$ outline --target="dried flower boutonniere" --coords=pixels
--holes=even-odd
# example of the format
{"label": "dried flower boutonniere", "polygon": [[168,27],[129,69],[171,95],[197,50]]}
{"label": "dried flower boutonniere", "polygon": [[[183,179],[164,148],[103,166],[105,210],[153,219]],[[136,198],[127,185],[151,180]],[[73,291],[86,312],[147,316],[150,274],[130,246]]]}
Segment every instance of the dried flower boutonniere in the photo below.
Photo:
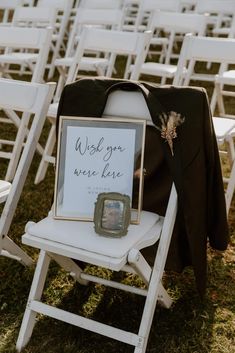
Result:
{"label": "dried flower boutonniere", "polygon": [[182,115],[173,111],[171,111],[167,113],[163,113],[159,116],[161,123],[161,128],[157,127],[161,132],[161,137],[166,140],[170,148],[172,156],[174,156],[173,145],[173,141],[177,136],[176,127],[180,125],[184,122],[185,118],[181,116]]}

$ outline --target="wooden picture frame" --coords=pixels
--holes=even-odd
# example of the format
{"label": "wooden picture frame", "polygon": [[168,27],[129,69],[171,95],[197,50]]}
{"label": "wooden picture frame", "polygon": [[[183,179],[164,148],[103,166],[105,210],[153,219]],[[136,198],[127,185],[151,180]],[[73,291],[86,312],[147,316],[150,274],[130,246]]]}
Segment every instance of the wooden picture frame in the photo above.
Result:
{"label": "wooden picture frame", "polygon": [[106,192],[116,192],[128,195],[131,200],[131,223],[139,223],[142,205],[143,183],[143,169],[144,149],[146,122],[145,120],[124,118],[96,118],[61,116],[59,126],[59,136],[57,150],[57,154],[54,207],[54,218],[76,220],[93,221],[95,204],[98,194]]}

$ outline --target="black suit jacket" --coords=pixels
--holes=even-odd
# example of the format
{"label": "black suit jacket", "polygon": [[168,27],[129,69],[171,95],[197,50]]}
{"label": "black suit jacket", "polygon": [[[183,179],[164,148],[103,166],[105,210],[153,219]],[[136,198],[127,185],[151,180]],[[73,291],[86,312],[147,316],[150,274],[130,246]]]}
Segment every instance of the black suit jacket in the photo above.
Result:
{"label": "black suit jacket", "polygon": [[[182,125],[177,128],[177,137],[174,141],[174,156],[172,156],[168,145],[162,137],[160,131],[153,127],[148,127],[146,138],[145,161],[145,168],[147,172],[145,179],[143,208],[164,215],[172,182],[174,181],[178,195],[178,213],[167,261],[166,269],[180,271],[187,265],[193,265],[198,290],[201,294],[205,293],[207,260],[207,241],[214,249],[225,250],[228,243],[228,229],[223,185],[218,150],[208,103],[206,92],[201,88],[165,86],[161,87],[150,84],[125,80],[100,78],[85,78],[64,87],[59,104],[58,116],[63,115],[74,116],[101,117],[103,113],[109,93],[117,89],[128,90],[139,90],[145,98],[153,123],[157,126],[162,126],[158,115],[172,111],[182,114],[185,119]],[[146,253],[151,257],[151,250],[146,248]]]}

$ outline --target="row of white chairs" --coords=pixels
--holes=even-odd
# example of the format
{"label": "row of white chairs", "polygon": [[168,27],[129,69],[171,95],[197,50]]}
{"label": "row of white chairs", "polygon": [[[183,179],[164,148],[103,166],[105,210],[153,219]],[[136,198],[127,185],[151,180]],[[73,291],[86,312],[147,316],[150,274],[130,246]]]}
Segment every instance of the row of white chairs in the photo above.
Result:
{"label": "row of white chairs", "polygon": [[[113,70],[114,60],[117,53],[121,53],[125,54],[125,50],[113,52],[111,56],[113,60],[108,60],[108,58],[83,58],[79,61],[75,55],[70,54],[73,41],[72,39],[69,43],[65,58],[54,60],[60,72],[60,77],[56,96],[49,112],[49,118],[52,123],[52,128],[48,142],[44,151],[39,145],[38,148],[43,155],[42,161],[36,177],[36,183],[43,179],[45,175],[46,166],[48,161],[55,161],[51,155],[55,139],[54,133],[55,127],[56,106],[62,89],[65,83],[76,79],[78,69],[83,69],[93,70],[102,75],[111,76]],[[170,53],[174,43],[173,39],[178,31],[182,33],[192,32],[201,35],[205,33],[205,29],[207,22],[207,16],[192,14],[168,13],[157,12],[151,19],[149,28],[153,31],[156,29],[167,28],[171,34],[165,64],[153,62],[146,62],[139,66],[138,73],[131,74],[131,78],[138,79],[141,74],[163,77],[162,84],[166,78],[174,78],[177,69],[177,65],[169,64]],[[48,40],[46,44],[41,42],[41,46],[44,50],[44,60],[40,55],[33,53],[18,53],[12,56],[12,53],[5,53],[0,59],[2,63],[7,62],[5,75],[8,69],[8,65],[12,62],[23,63],[24,67],[28,63],[30,68],[34,70],[33,81],[42,81],[43,69],[45,66],[45,58],[49,55],[45,48],[48,48]],[[109,25],[113,24],[117,26],[120,25],[121,13],[115,12],[116,16],[113,20],[109,9],[109,16],[102,17],[104,10],[99,11],[100,16],[95,18],[96,11],[83,9],[78,14],[74,23],[71,38],[77,38],[79,34],[76,29],[85,23],[99,24],[104,22],[106,17],[106,24]],[[210,80],[214,81],[214,75],[210,76],[202,74],[196,75],[191,72],[190,79]],[[25,15],[25,17],[21,17],[22,21],[27,21],[27,12],[30,8],[26,9],[16,10],[15,23],[20,20],[20,13]],[[9,171],[6,177],[7,181],[11,179],[15,164],[12,161],[9,165]],[[8,115],[13,120],[17,127],[21,125],[18,117],[8,111]],[[38,64],[40,68],[41,76],[39,75],[35,65],[32,65],[38,56]],[[212,105],[213,111],[216,101],[216,94],[213,94]],[[12,160],[16,160],[14,151],[7,156]],[[10,36],[5,33],[4,38],[10,37],[16,39],[16,35]],[[227,63],[223,62],[223,71],[226,67]],[[20,139],[21,143],[24,135],[20,133]],[[66,68],[70,70],[67,77]],[[124,76],[127,77],[128,67]],[[230,74],[234,73],[229,71],[225,76]],[[27,47],[25,42],[22,47]],[[146,49],[142,54],[146,55]],[[105,70],[109,63],[109,69]],[[8,43],[9,47],[14,44]],[[171,31],[172,22],[174,25]],[[30,48],[33,48],[31,41]],[[137,56],[141,55],[140,50]],[[165,4],[169,5],[170,1]],[[21,37],[25,37],[25,34]]]}
{"label": "row of white chairs", "polygon": [[[44,178],[47,166],[49,161],[54,161],[54,157],[51,156],[55,140],[55,126],[56,108],[59,96],[65,82],[69,83],[76,79],[77,72],[82,66],[82,61],[84,65],[84,59],[83,55],[86,50],[98,50],[102,48],[102,44],[103,38],[100,42],[96,41],[95,45],[89,47],[90,43],[87,48],[85,42],[77,47],[77,54],[70,58],[58,59],[56,62],[61,71],[62,77],[59,81],[56,98],[53,105],[51,105],[48,115],[52,126],[51,132],[49,136],[45,150],[39,148],[43,156],[36,178],[36,183],[40,181]],[[199,17],[191,14],[174,14],[166,13],[164,18],[164,13],[158,12],[153,19],[152,30],[154,27],[154,19],[156,22],[156,26],[160,21],[160,26],[167,25],[169,28],[172,20],[178,18],[179,30],[183,31],[183,20],[185,17],[185,33],[189,30],[189,26],[195,32],[198,25],[198,33],[201,34],[205,28],[206,16]],[[155,63],[151,64],[145,63],[141,65],[141,60],[143,61],[146,56],[149,43],[148,41],[143,44],[144,50],[135,51],[135,49],[125,51],[122,40],[117,44],[117,48],[111,48],[110,45],[114,40],[110,39],[106,41],[106,51],[109,52],[111,51],[114,59],[116,54],[123,54],[138,57],[138,64],[131,74],[131,79],[139,79],[141,72],[150,73],[147,71],[140,71],[147,67],[160,67],[159,71],[162,75],[167,66],[161,68],[161,64]],[[14,32],[14,28],[11,28],[12,34],[11,36],[5,34],[10,30],[6,27],[2,27],[3,38],[13,38],[14,42],[21,32],[27,33],[27,28],[19,29]],[[19,148],[15,148],[16,153],[8,154],[8,158],[10,158],[9,171],[5,180],[11,180],[12,174],[15,168],[11,166],[13,160],[17,161],[16,157],[20,150]],[[107,58],[89,58],[90,63],[93,59],[93,65],[99,70],[99,63],[102,63],[103,67],[108,63]],[[39,56],[38,64],[42,73],[43,63],[48,54],[45,52],[46,44],[42,40],[41,45],[41,49],[43,49],[44,59]],[[25,65],[24,55],[26,58],[35,57],[35,53],[17,53],[14,59],[8,59],[8,64],[17,57],[19,61],[21,56]],[[18,128],[20,127],[20,119],[14,114],[8,111],[7,114],[14,122]],[[177,66],[169,66],[172,77],[176,74]],[[21,129],[19,129],[19,141],[22,144],[25,132],[23,134]],[[2,56],[2,61],[6,60],[6,55],[12,58],[12,53],[7,53]],[[64,67],[68,66],[69,70],[66,78],[65,74]],[[33,47],[30,36],[29,39],[30,43],[29,48]],[[227,61],[223,60],[222,66],[227,65]],[[127,37],[132,39],[132,35],[130,32]],[[4,45],[11,47],[13,44],[8,43]],[[192,70],[190,73],[190,79],[193,77]],[[34,76],[37,72],[34,65]],[[123,31],[122,33],[120,39],[125,35]],[[112,32],[110,32],[108,37],[112,36]],[[150,74],[154,75],[154,69]],[[39,80],[39,74],[35,80]],[[22,34],[23,39],[27,37]],[[39,29],[34,29],[35,33]],[[195,22],[191,21],[194,17]],[[44,29],[40,29],[41,33]],[[138,49],[142,49],[140,45]],[[188,78],[187,84],[189,84],[189,80]],[[44,30],[45,32],[50,30]],[[213,62],[213,57],[211,59]]]}

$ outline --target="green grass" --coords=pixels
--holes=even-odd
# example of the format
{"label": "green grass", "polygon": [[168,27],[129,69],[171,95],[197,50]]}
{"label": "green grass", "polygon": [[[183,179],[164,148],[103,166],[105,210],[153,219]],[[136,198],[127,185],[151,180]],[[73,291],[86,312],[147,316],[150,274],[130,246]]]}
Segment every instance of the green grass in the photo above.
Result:
{"label": "green grass", "polygon": [[[174,301],[172,306],[169,310],[157,307],[154,318],[147,349],[147,353],[235,353],[235,220],[235,198],[229,216],[229,223],[231,238],[230,244],[226,252],[222,253],[208,249],[208,279],[207,292],[205,298],[201,300],[196,290],[194,276],[191,268],[186,268],[182,274],[168,273],[164,278],[165,285]],[[43,299],[49,303],[73,312],[107,323],[133,331],[137,332],[137,325],[143,304],[143,299],[114,289],[107,289],[100,285],[94,284],[82,286],[77,283],[53,262],[47,280]],[[126,353],[133,352],[133,347],[46,317],[39,316],[30,342],[22,353]],[[0,353],[15,353],[15,346],[33,275],[34,268],[26,268],[13,260],[1,257],[0,262]],[[38,250],[22,245],[21,240],[25,225],[28,220],[38,221],[46,215],[50,208],[53,195],[54,171],[51,165],[45,180],[39,185],[35,186],[33,182],[40,158],[35,155],[10,231],[10,237],[23,248],[36,261],[38,254]],[[86,268],[87,272],[102,274],[107,277],[118,276],[108,271],[90,266]],[[139,285],[143,285],[135,276],[131,275],[119,279]],[[0,174],[4,174],[5,164],[1,162]],[[43,140],[48,130],[48,124],[44,129]],[[231,100],[231,110],[235,111],[234,104]],[[209,93],[212,87],[207,86]]]}

